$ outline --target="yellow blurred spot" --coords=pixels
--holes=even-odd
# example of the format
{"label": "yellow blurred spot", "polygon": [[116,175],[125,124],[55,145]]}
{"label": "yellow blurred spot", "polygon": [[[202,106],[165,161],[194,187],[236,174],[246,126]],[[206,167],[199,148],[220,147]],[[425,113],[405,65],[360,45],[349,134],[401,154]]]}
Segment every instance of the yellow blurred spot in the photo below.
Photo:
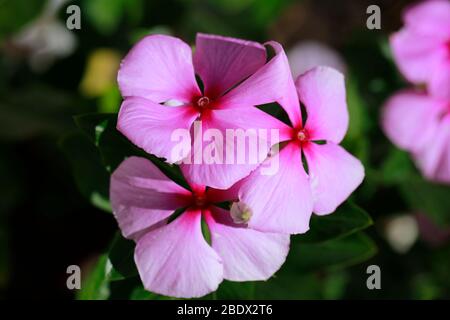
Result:
{"label": "yellow blurred spot", "polygon": [[88,59],[83,78],[80,84],[80,89],[83,95],[90,97],[97,97],[102,95],[112,87],[116,85],[117,72],[120,64],[121,58],[120,54],[116,51],[111,49],[104,48],[102,49],[98,49],[91,53]]}

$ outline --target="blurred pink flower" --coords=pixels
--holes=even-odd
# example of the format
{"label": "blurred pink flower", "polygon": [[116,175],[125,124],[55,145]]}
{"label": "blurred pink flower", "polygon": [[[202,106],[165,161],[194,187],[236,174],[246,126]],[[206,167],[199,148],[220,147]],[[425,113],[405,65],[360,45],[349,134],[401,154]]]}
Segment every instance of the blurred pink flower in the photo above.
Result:
{"label": "blurred pink flower", "polygon": [[[199,297],[216,290],[223,279],[234,281],[266,280],[274,274],[285,261],[289,248],[289,236],[280,234],[265,233],[250,229],[244,224],[235,224],[229,212],[215,205],[228,200],[236,200],[239,184],[228,190],[218,190],[190,183],[192,191],[187,190],[170,180],[145,158],[131,157],[124,161],[113,174],[111,180],[110,198],[114,214],[124,237],[136,240],[135,260],[140,276],[147,290],[160,294],[182,298]],[[210,230],[211,244],[206,241],[202,233],[202,217]],[[185,211],[172,221],[170,219],[174,212],[182,207]]]}
{"label": "blurred pink flower", "polygon": [[[190,129],[194,121],[199,118],[204,129],[215,128],[222,132],[226,129],[250,128],[255,129],[266,128],[277,129],[282,123],[253,106],[274,102],[283,102],[286,90],[286,84],[291,76],[287,59],[281,45],[275,42],[266,43],[275,51],[275,56],[267,62],[266,48],[259,43],[212,35],[197,34],[196,47],[193,60],[190,47],[180,39],[163,35],[148,36],[135,45],[122,62],[118,75],[118,81],[121,92],[125,99],[121,107],[118,120],[118,129],[135,144],[148,152],[160,157],[166,158],[169,163],[179,162],[188,155],[173,155],[173,149],[180,143],[170,138],[176,129]],[[246,176],[257,167],[258,163],[246,163],[237,165],[213,164],[197,164],[187,165],[187,173],[194,182],[222,189],[227,188]],[[267,154],[273,142],[264,144],[262,154]],[[200,89],[196,81],[196,74],[200,77],[204,85],[204,90]],[[188,142],[184,149],[191,150]]]}
{"label": "blurred pink flower", "polygon": [[[348,127],[348,116],[344,78],[342,74],[335,70],[327,67],[316,67],[297,78],[296,85],[291,81],[286,102],[283,106],[288,114],[293,127],[285,125],[279,134],[283,145],[279,153],[268,158],[265,162],[278,160],[280,169],[273,175],[262,174],[261,169],[266,163],[253,172],[243,183],[239,193],[240,200],[252,209],[252,216],[248,223],[249,227],[264,231],[288,233],[305,233],[309,228],[309,222],[312,211],[320,215],[332,213],[357,188],[364,178],[364,169],[359,160],[354,157],[338,145],[343,139]],[[303,123],[299,99],[305,106],[307,117]],[[302,162],[303,154],[307,163],[308,173],[306,172]]]}
{"label": "blurred pink flower", "polygon": [[389,98],[383,109],[382,118],[382,125],[385,133],[395,145],[404,150],[411,152],[415,162],[423,174],[429,179],[439,182],[450,183],[450,100],[432,97],[424,93],[411,90],[403,90]]}
{"label": "blurred pink flower", "polygon": [[450,1],[446,0],[430,0],[411,7],[406,10],[403,17],[405,25],[401,30],[391,36],[390,41],[393,52],[394,58],[400,70],[407,79],[413,83],[418,84],[427,84],[429,92],[435,96],[450,99]]}
{"label": "blurred pink flower", "polygon": [[346,65],[341,55],[337,51],[323,43],[316,41],[304,41],[296,44],[293,48],[289,50],[287,54],[293,77],[295,78],[307,71],[318,66],[325,66],[333,68],[345,74],[346,70]]}

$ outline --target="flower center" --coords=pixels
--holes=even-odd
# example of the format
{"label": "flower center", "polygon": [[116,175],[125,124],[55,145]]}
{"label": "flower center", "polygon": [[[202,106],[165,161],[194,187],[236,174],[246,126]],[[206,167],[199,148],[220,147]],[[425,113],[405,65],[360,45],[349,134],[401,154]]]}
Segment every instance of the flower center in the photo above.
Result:
{"label": "flower center", "polygon": [[306,130],[304,129],[300,129],[297,133],[297,138],[300,142],[304,142],[308,141],[308,135]]}
{"label": "flower center", "polygon": [[208,97],[204,96],[198,99],[196,105],[197,103],[197,105],[200,109],[204,109],[204,108],[208,107],[209,103],[210,103],[210,99]]}
{"label": "flower center", "polygon": [[207,198],[205,194],[200,194],[198,195],[194,195],[194,202],[196,207],[202,208],[206,206],[207,204]]}

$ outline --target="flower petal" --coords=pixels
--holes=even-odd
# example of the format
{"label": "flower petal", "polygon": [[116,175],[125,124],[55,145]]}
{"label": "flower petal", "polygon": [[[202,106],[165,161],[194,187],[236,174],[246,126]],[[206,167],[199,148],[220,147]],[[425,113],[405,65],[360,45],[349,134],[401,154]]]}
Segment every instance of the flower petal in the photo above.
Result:
{"label": "flower petal", "polygon": [[450,48],[446,50],[448,50],[449,54],[449,58],[444,61],[434,72],[431,78],[429,85],[429,90],[431,94],[435,97],[441,98],[450,101]]}
{"label": "flower petal", "polygon": [[306,106],[307,118],[305,127],[307,128],[311,139],[316,140],[329,140],[338,143],[343,139],[348,128],[349,117],[347,108],[344,76],[336,70],[328,67],[316,67],[297,78],[296,83],[296,87],[301,101]]}
{"label": "flower petal", "polygon": [[303,150],[308,164],[310,181],[314,200],[314,212],[319,215],[328,214],[334,212],[339,205],[346,200],[355,189],[360,185],[364,178],[364,168],[360,161],[340,146],[328,141],[326,144],[322,145],[311,143],[305,146]]}
{"label": "flower petal", "polygon": [[[147,152],[160,157],[166,158],[169,163],[174,163],[184,158],[190,150],[190,138],[189,131],[191,126],[198,114],[196,110],[190,106],[170,107],[164,106],[139,97],[131,97],[124,100],[120,109],[117,126],[118,130],[128,138],[133,143]],[[184,131],[186,138],[178,141],[180,137],[174,133],[179,129]],[[177,149],[184,150],[184,153],[175,152]]]}
{"label": "flower petal", "polygon": [[135,261],[141,278],[147,290],[164,295],[182,298],[200,297],[216,290],[223,277],[223,268],[221,260],[214,250],[209,246],[203,237],[201,229],[201,213],[197,210],[191,210],[183,214],[169,224],[156,230],[149,232],[138,241],[135,251]]}
{"label": "flower petal", "polygon": [[254,106],[277,102],[286,110],[293,125],[301,123],[301,113],[298,98],[296,94],[294,85],[288,61],[282,46],[274,41],[266,43],[275,50],[275,56],[266,64],[242,83],[223,96],[217,103],[222,108],[247,108],[250,106]]}
{"label": "flower petal", "polygon": [[294,143],[289,143],[277,154],[269,158],[256,170],[248,177],[244,181],[239,193],[240,200],[252,210],[252,216],[248,222],[249,227],[257,230],[270,232],[294,234],[307,232],[309,228],[309,222],[312,211],[312,196],[308,178],[304,170],[302,163],[300,147]]}
{"label": "flower petal", "polygon": [[205,88],[205,95],[211,98],[218,97],[238,83],[254,73],[266,63],[266,51],[263,45],[256,42],[242,40],[220,36],[204,34],[197,34],[196,41],[196,47],[194,55],[194,64],[196,73],[200,76],[203,81]]}
{"label": "flower petal", "polygon": [[415,154],[414,157],[417,164],[425,176],[429,179],[437,182],[446,183],[450,183],[450,115],[447,114],[441,121],[435,131],[432,143],[429,143],[426,148]]}
{"label": "flower petal", "polygon": [[[211,214],[207,211],[206,218],[211,235],[212,247],[222,259],[224,271],[224,278],[233,281],[248,281],[267,280],[280,268],[285,261],[289,250],[290,236],[285,234],[267,233],[245,228],[238,228],[228,225],[216,222]],[[229,212],[219,208],[213,208],[218,214],[225,215],[229,214]]]}
{"label": "flower petal", "polygon": [[141,231],[158,223],[171,215],[177,209],[187,206],[190,195],[190,192],[184,189],[169,179],[155,166],[147,159],[136,157],[130,157],[122,162],[120,166],[112,174],[110,186],[110,198],[114,215],[118,222],[121,231],[124,237],[134,239],[136,234]]}
{"label": "flower petal", "polygon": [[143,97],[153,101],[153,102],[160,103],[173,99],[186,102],[191,101],[194,96],[199,96],[201,93],[196,82],[192,61],[192,52],[190,47],[185,43],[179,39],[170,36],[162,35],[150,35],[139,41],[131,50],[123,60],[118,75],[118,82],[122,96],[127,97],[134,96]]}
{"label": "flower petal", "polygon": [[398,93],[389,98],[383,107],[382,120],[382,125],[385,133],[395,145],[403,149],[416,152],[426,147],[426,145],[433,137],[435,130],[438,125],[439,117],[444,105],[439,101],[430,97],[427,95],[410,90],[406,90]]}
{"label": "flower petal", "polygon": [[404,14],[404,21],[408,28],[412,28],[417,32],[425,35],[438,36],[443,39],[448,40],[450,36],[450,4],[448,0],[427,0],[429,1],[424,1],[407,9]]}
{"label": "flower petal", "polygon": [[390,38],[390,44],[395,62],[406,79],[413,83],[419,84],[427,82],[434,70],[436,70],[445,57],[443,51],[441,42],[435,37],[414,33],[411,29],[405,28],[393,34]]}
{"label": "flower petal", "polygon": [[[275,118],[254,107],[250,107],[238,110],[223,109],[213,110],[207,115],[203,115],[201,123],[197,122],[193,125],[201,124],[201,128],[194,135],[198,142],[194,142],[192,150],[194,154],[190,155],[191,164],[183,164],[184,171],[189,180],[197,184],[202,184],[218,189],[227,189],[235,183],[250,174],[266,157],[272,145],[279,142],[280,132],[289,130],[288,126]],[[217,153],[207,151],[215,149]]]}

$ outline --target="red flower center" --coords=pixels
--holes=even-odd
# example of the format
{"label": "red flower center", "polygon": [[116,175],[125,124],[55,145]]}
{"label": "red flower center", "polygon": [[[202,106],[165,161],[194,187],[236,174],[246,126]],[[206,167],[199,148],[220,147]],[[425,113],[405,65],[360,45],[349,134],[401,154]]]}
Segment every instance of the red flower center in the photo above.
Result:
{"label": "red flower center", "polygon": [[194,194],[194,205],[198,208],[203,208],[207,206],[208,202],[208,200],[206,194],[202,193],[204,194]]}
{"label": "red flower center", "polygon": [[208,97],[204,96],[202,97],[200,97],[197,101],[197,105],[200,109],[204,109],[207,108],[210,103],[210,99]]}
{"label": "red flower center", "polygon": [[307,131],[305,129],[301,129],[297,131],[296,136],[296,137],[299,141],[303,143],[304,142],[308,141],[309,139]]}

